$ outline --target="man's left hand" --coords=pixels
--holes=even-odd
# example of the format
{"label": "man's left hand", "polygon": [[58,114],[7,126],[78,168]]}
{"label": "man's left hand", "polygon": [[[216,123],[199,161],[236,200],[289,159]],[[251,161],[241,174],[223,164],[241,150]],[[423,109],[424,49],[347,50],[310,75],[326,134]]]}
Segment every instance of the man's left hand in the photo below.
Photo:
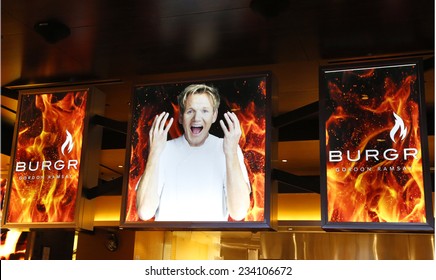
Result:
{"label": "man's left hand", "polygon": [[239,121],[235,113],[231,112],[228,112],[224,114],[224,115],[227,125],[225,124],[223,120],[220,120],[220,125],[223,130],[224,134],[224,152],[227,156],[228,155],[236,154],[240,138],[242,133],[241,130]]}

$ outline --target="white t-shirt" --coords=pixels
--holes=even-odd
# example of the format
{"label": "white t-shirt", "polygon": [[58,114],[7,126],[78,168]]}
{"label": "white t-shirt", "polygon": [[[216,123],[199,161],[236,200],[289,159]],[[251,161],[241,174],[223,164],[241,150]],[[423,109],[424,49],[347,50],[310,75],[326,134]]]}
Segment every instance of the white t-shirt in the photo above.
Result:
{"label": "white t-shirt", "polygon": [[[228,221],[228,213],[226,199],[226,171],[225,156],[223,150],[223,139],[210,134],[204,144],[198,147],[191,147],[183,135],[167,142],[164,150],[161,155],[159,166],[159,182],[158,191],[160,195],[160,203],[155,216],[156,221]],[[248,174],[245,166],[242,151],[238,146],[238,155],[245,180],[249,186]]]}

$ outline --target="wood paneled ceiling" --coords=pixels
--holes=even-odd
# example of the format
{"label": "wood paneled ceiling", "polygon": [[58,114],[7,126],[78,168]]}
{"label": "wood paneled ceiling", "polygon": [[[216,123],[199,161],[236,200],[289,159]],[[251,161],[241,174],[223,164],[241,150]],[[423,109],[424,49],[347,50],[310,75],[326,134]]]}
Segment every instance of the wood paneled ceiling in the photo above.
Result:
{"label": "wood paneled ceiling", "polygon": [[[281,192],[317,192],[317,177],[319,173],[317,110],[318,90],[318,69],[320,65],[342,62],[407,57],[424,57],[426,97],[430,120],[434,120],[434,0],[373,0],[361,1],[339,0],[228,0],[213,1],[183,0],[128,1],[86,0],[67,1],[51,0],[2,0],[1,5],[1,63],[2,175],[7,168],[19,89],[30,85],[98,82],[98,86],[106,95],[106,118],[122,126],[128,121],[128,106],[132,85],[136,82],[153,82],[252,70],[273,70],[286,85],[279,90],[276,121],[291,125],[281,131],[277,168],[286,172],[277,176],[299,175],[298,180],[285,177],[285,180],[295,180],[296,186],[281,186]],[[101,180],[107,182],[119,178],[124,172],[118,166],[124,164],[125,135],[108,130],[103,145]],[[58,29],[50,30],[53,22],[62,23],[68,28],[64,34]],[[36,27],[48,29],[49,41],[36,31]],[[285,121],[299,116],[303,121],[289,124]],[[429,134],[434,135],[433,122],[429,120]],[[119,181],[113,181],[112,187],[117,193]],[[301,159],[295,156],[295,150],[301,151]],[[278,160],[292,158],[291,162],[285,163]],[[291,135],[286,131],[300,131]],[[281,73],[293,73],[286,77]],[[430,143],[431,152],[435,147]]]}

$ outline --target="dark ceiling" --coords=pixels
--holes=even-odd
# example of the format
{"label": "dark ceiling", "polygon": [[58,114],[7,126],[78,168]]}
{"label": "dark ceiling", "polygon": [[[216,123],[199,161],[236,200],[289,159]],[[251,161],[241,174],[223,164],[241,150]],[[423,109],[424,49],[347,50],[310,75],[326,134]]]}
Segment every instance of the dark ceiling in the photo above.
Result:
{"label": "dark ceiling", "polygon": [[[161,80],[187,75],[177,73],[212,71],[245,67],[266,68],[278,65],[292,65],[291,71],[299,72],[311,69],[307,75],[313,75],[319,65],[341,62],[370,60],[384,58],[423,57],[426,74],[426,99],[430,120],[434,120],[434,1],[424,0],[253,0],[179,0],[134,1],[94,0],[61,1],[57,0],[2,0],[1,8],[2,155],[9,155],[19,89],[32,87],[95,82],[107,95],[107,113],[101,121],[110,135],[104,143],[103,150],[110,150],[110,155],[103,155],[102,166],[107,168],[102,173],[111,173],[110,177],[119,179],[122,172],[115,170],[115,159],[124,160],[125,134],[112,131],[109,127],[123,130],[127,121],[131,85],[138,81],[149,81],[156,77]],[[317,79],[312,77],[303,82],[298,90],[283,91],[276,121],[283,125],[293,125],[292,129],[282,129],[283,159],[293,150],[286,147],[286,142],[316,140],[318,136],[317,117],[317,86],[312,83]],[[294,186],[283,191],[308,192],[319,192],[317,176],[295,176],[284,166],[285,173],[277,170],[276,176],[287,182],[296,182]],[[285,133],[296,129],[302,133],[296,138]],[[309,165],[316,169],[319,163],[315,157]],[[433,122],[429,121],[429,134],[434,135]],[[289,123],[289,119],[302,119],[301,123]]]}
{"label": "dark ceiling", "polygon": [[[434,1],[424,0],[373,0],[361,1],[339,0],[261,0],[179,1],[171,0],[149,1],[81,0],[71,1],[39,0],[34,1],[14,0],[3,0],[1,4],[2,12],[2,70],[9,69],[13,66],[15,75],[2,73],[2,86],[47,81],[68,81],[89,78],[104,79],[108,78],[214,68],[266,64],[296,60],[331,60],[415,52],[434,52]],[[36,32],[35,27],[49,25],[51,21],[59,21],[69,28],[70,34],[56,43],[48,42]],[[61,31],[55,27],[51,32]]]}

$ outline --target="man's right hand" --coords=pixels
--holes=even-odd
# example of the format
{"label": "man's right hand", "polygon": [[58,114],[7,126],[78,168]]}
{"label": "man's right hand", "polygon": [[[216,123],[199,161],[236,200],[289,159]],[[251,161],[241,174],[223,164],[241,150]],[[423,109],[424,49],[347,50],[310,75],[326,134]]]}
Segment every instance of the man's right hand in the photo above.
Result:
{"label": "man's right hand", "polygon": [[150,149],[145,170],[138,183],[137,194],[136,200],[138,217],[142,220],[149,220],[154,216],[159,206],[158,181],[158,172],[159,158],[167,142],[167,136],[173,122],[173,117],[167,122],[170,113],[163,112],[156,116],[149,132],[149,141]]}
{"label": "man's right hand", "polygon": [[168,132],[173,122],[173,118],[170,118],[167,125],[166,123],[170,113],[163,112],[156,116],[154,120],[151,128],[149,132],[150,155],[151,154],[158,156],[163,150],[166,144]]}

